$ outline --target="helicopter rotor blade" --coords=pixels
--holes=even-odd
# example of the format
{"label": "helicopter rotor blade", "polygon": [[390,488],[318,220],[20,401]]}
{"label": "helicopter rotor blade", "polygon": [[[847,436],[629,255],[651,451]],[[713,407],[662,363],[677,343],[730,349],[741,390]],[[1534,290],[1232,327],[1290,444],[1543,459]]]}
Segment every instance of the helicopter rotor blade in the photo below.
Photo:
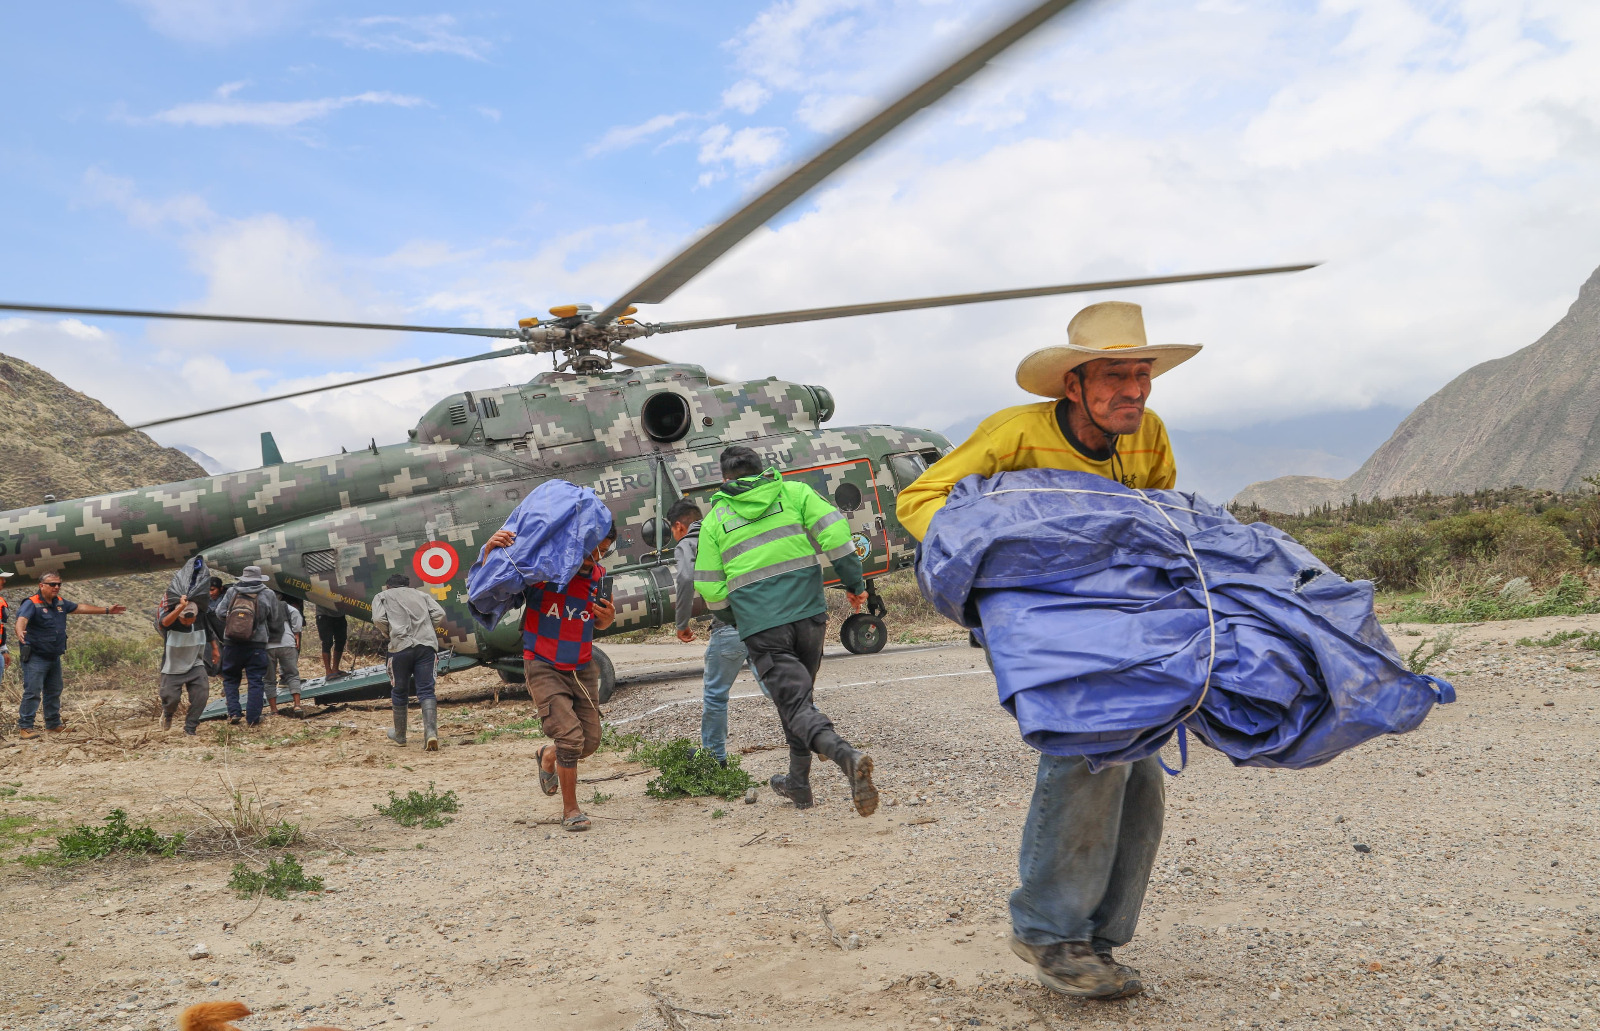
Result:
{"label": "helicopter rotor blade", "polygon": [[[636,349],[624,344],[611,344],[610,351],[625,361],[634,368],[653,365],[673,364],[675,360],[662,358]],[[708,374],[708,382],[713,385],[725,385],[728,381]]]}
{"label": "helicopter rotor blade", "polygon": [[938,101],[985,66],[998,55],[1073,4],[1077,0],[1046,0],[1033,6],[998,31],[844,135],[832,141],[794,171],[695,240],[598,314],[596,321],[605,324],[620,315],[633,303],[660,303],[755,230],[816,187],[823,180],[926,107]]}
{"label": "helicopter rotor blade", "polygon": [[438,333],[514,339],[520,335],[518,329],[431,326],[212,314],[108,308],[91,308],[12,303],[0,303],[0,310],[26,312],[175,320],[372,330]]}
{"label": "helicopter rotor blade", "polygon": [[948,295],[883,302],[807,309],[752,315],[661,323],[653,327],[658,334],[731,325],[741,329],[875,314],[1066,294],[1210,280],[1290,273],[1317,267],[1318,263],[1197,273]]}
{"label": "helicopter rotor blade", "polygon": [[471,356],[315,387],[149,421],[116,429],[97,432],[93,436],[114,436],[168,424],[266,404],[283,400],[430,371],[463,364],[521,354],[531,353],[525,345]]}

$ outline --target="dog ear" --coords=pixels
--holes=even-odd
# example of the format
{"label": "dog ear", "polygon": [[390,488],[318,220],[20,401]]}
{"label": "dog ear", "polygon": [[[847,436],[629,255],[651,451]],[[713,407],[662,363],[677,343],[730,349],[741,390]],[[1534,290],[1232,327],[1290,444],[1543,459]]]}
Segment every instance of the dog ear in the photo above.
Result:
{"label": "dog ear", "polygon": [[178,1020],[179,1031],[241,1031],[228,1021],[249,1016],[251,1012],[242,1002],[234,1001],[200,1003],[189,1007],[183,1011]]}

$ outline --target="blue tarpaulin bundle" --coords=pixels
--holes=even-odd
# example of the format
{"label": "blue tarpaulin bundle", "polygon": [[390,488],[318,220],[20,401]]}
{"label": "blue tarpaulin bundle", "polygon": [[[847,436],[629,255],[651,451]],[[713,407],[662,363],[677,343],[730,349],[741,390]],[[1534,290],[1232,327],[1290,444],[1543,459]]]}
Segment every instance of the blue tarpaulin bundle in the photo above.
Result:
{"label": "blue tarpaulin bundle", "polygon": [[561,479],[547,480],[524,497],[503,526],[515,532],[514,544],[494,551],[471,566],[467,580],[468,605],[475,619],[486,629],[493,629],[507,612],[521,604],[525,587],[542,581],[565,585],[578,571],[587,555],[607,536],[613,524],[613,516],[594,491]]}
{"label": "blue tarpaulin bundle", "polygon": [[988,650],[1003,704],[1015,716],[1026,743],[1047,754],[1086,756],[1094,768],[1154,755],[1181,725],[1239,765],[1293,768],[1314,767],[1377,735],[1414,730],[1436,702],[1454,701],[1454,689],[1442,679],[1410,672],[1374,616],[1372,584],[1343,580],[1286,534],[1266,524],[1245,524],[1199,496],[1177,491],[1137,491],[1092,474],[1036,469],[962,479],[932,523],[917,557],[920,589],[943,614],[975,630]]}

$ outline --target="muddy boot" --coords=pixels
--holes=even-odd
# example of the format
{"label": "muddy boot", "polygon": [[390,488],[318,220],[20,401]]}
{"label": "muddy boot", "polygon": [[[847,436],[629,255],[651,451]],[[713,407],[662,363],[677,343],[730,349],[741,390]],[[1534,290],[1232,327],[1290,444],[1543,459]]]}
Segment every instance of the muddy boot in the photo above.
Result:
{"label": "muddy boot", "polygon": [[1110,969],[1121,985],[1119,992],[1107,998],[1118,999],[1130,997],[1141,993],[1145,989],[1140,972],[1136,969],[1116,961],[1109,947],[1096,946],[1096,955]]}
{"label": "muddy boot", "polygon": [[832,730],[823,730],[813,741],[814,750],[835,762],[850,782],[853,806],[859,815],[865,817],[872,815],[878,807],[878,793],[872,781],[873,763],[871,757],[857,750]]}
{"label": "muddy boot", "polygon": [[407,708],[403,705],[392,706],[393,712],[393,729],[388,731],[387,735],[393,743],[399,746],[404,746],[407,742]]}
{"label": "muddy boot", "polygon": [[797,809],[810,808],[813,804],[813,796],[809,781],[811,758],[811,751],[797,752],[791,750],[789,771],[787,775],[774,775],[769,782],[769,786],[777,794],[792,801]]}
{"label": "muddy boot", "polygon": [[424,736],[424,751],[439,751],[439,746],[437,731],[437,703],[436,698],[427,698],[420,701]]}
{"label": "muddy boot", "polygon": [[1094,952],[1093,946],[1086,942],[1069,942],[1040,946],[1026,944],[1013,936],[1010,943],[1012,951],[1019,957],[1035,966],[1038,979],[1046,987],[1061,994],[1082,998],[1107,999],[1120,997],[1126,985],[1115,969]]}

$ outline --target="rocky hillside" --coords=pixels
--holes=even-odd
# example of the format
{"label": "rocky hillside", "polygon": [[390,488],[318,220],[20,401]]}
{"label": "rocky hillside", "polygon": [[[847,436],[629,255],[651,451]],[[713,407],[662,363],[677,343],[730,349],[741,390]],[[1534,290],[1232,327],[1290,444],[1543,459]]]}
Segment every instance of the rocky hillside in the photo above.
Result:
{"label": "rocky hillside", "polygon": [[[0,355],[0,474],[0,511],[42,503],[46,494],[68,499],[207,475],[196,462],[176,450],[160,446],[141,432],[108,437],[94,437],[93,432],[125,425],[108,408],[30,364],[9,356]],[[72,626],[74,636],[105,634],[141,636],[151,634],[147,611],[166,585],[169,573],[70,583],[64,595],[80,602],[129,605],[130,613],[120,617],[87,617]],[[29,585],[7,593],[14,606],[32,589]]]}
{"label": "rocky hillside", "polygon": [[1341,481],[1288,476],[1252,484],[1234,498],[1235,502],[1277,511],[1301,511],[1318,504],[1423,493],[1448,494],[1514,486],[1559,491],[1578,490],[1584,477],[1600,473],[1600,271],[1596,269],[1565,316],[1536,342],[1510,355],[1471,367],[1417,407],[1390,437],[1351,477]]}
{"label": "rocky hillside", "polygon": [[135,432],[111,437],[94,437],[96,431],[122,427],[124,423],[100,402],[71,389],[38,368],[10,356],[0,355],[0,474],[0,511],[42,503],[46,494],[66,499],[207,475],[197,463],[179,451],[161,446],[142,433]]}

